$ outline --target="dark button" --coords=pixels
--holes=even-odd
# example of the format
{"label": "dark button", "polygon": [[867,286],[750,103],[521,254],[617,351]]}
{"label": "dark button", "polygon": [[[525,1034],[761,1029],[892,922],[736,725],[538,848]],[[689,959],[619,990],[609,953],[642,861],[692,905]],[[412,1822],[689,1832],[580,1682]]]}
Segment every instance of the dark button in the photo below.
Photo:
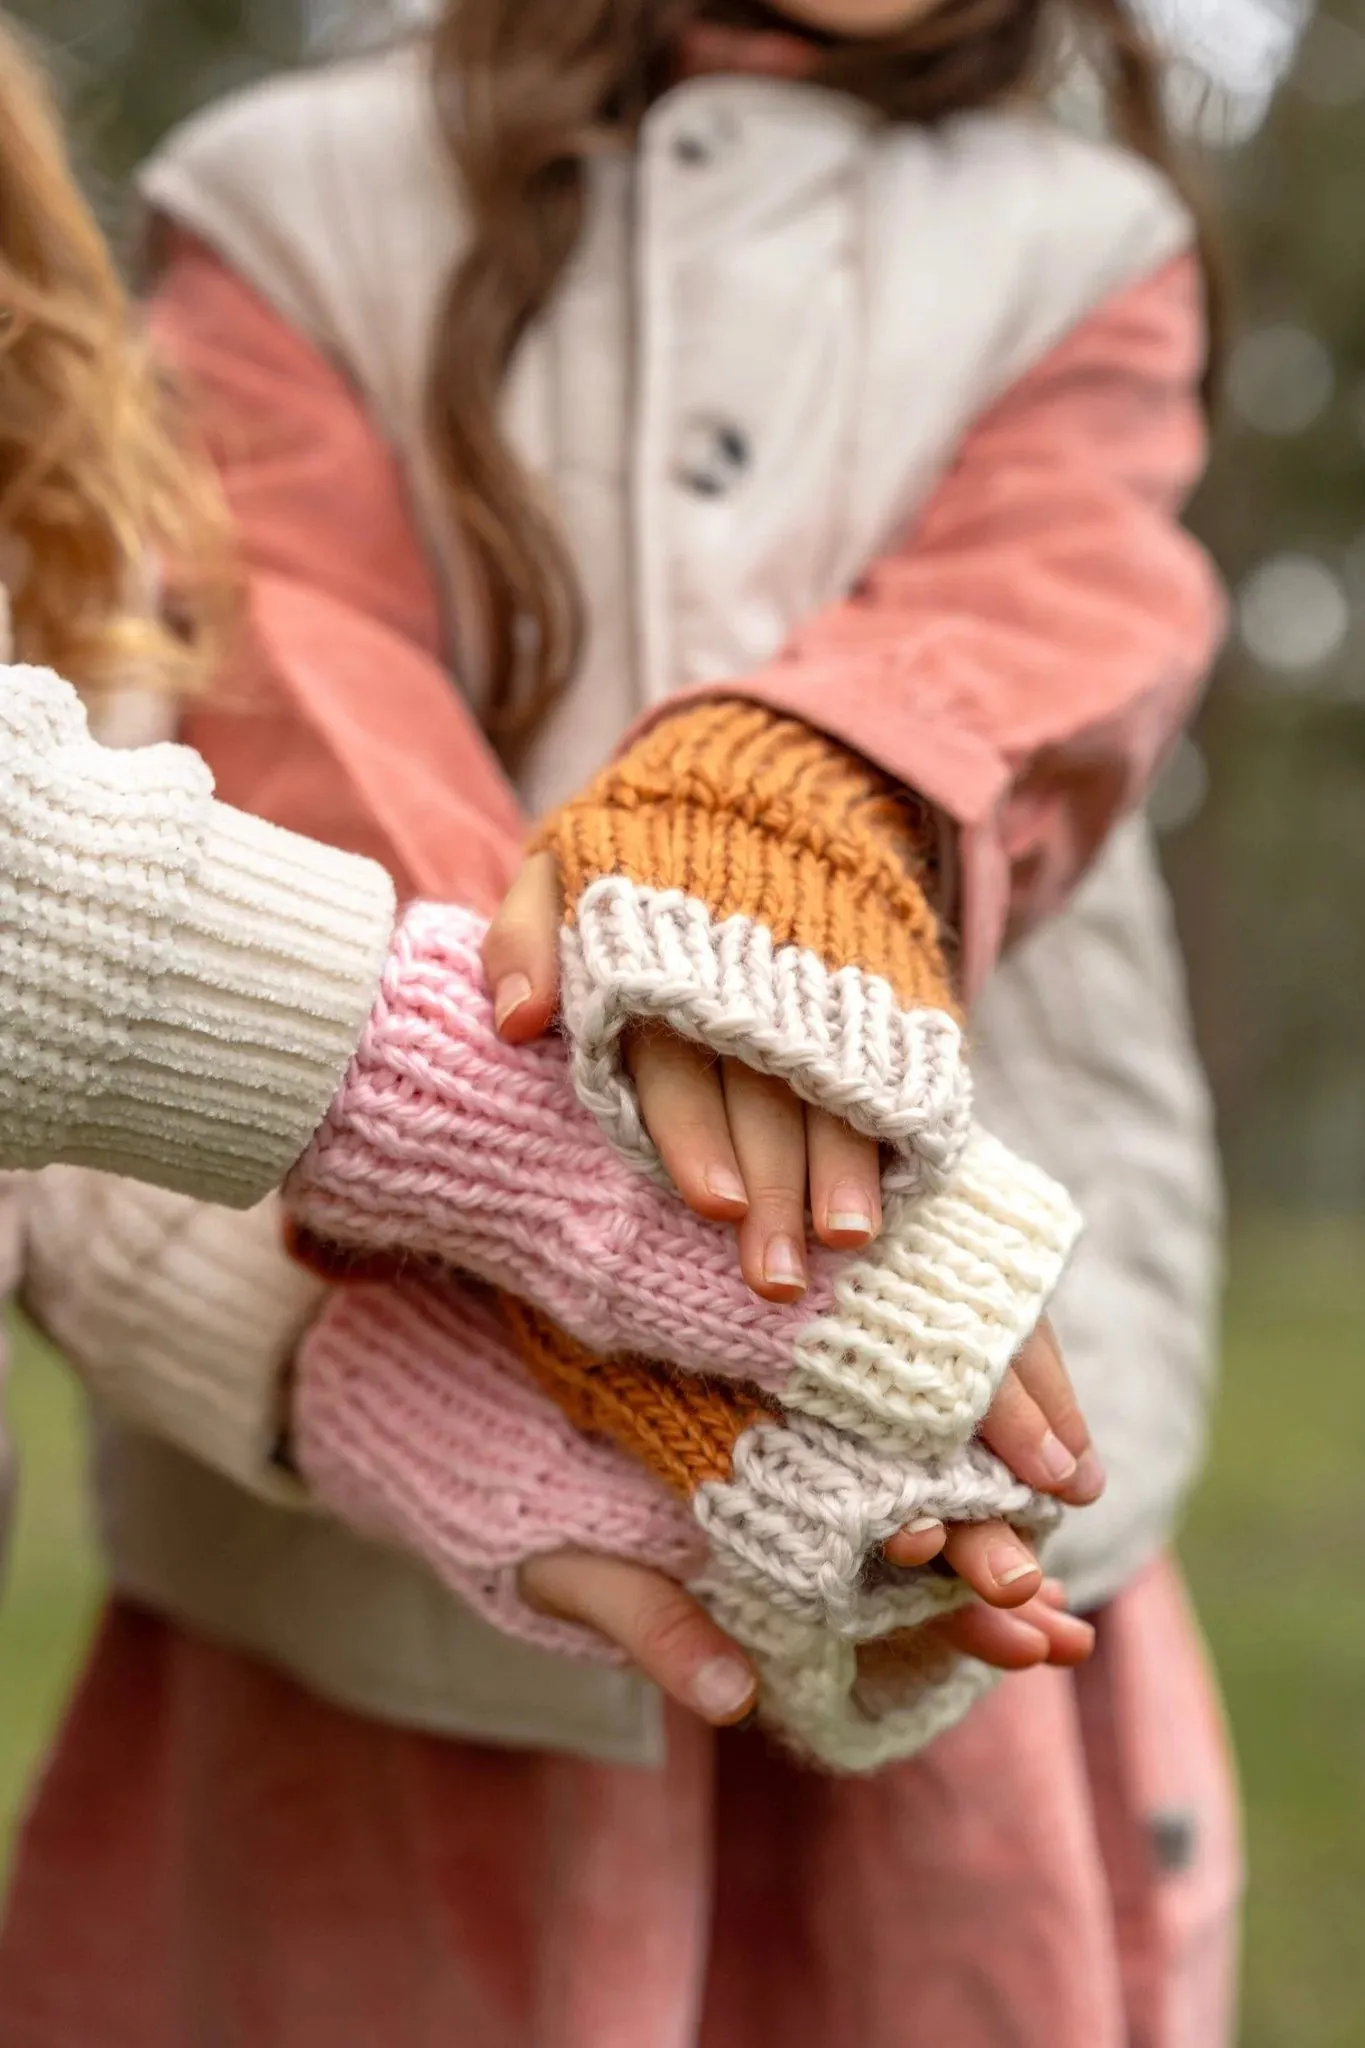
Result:
{"label": "dark button", "polygon": [[751,443],[743,430],[730,421],[703,419],[693,423],[684,436],[675,471],[678,480],[698,496],[717,497],[725,495],[752,459]]}
{"label": "dark button", "polygon": [[673,146],[673,152],[677,161],[692,167],[704,166],[711,161],[712,151],[706,140],[697,134],[685,132],[676,137]]}
{"label": "dark button", "polygon": [[1151,1815],[1148,1825],[1154,1859],[1160,1873],[1169,1876],[1181,1875],[1191,1869],[1196,1859],[1198,1832],[1195,1816],[1187,1811],[1172,1809]]}
{"label": "dark button", "polygon": [[717,446],[728,462],[737,470],[747,466],[750,459],[750,447],[748,439],[741,429],[732,424],[722,423],[716,430]]}

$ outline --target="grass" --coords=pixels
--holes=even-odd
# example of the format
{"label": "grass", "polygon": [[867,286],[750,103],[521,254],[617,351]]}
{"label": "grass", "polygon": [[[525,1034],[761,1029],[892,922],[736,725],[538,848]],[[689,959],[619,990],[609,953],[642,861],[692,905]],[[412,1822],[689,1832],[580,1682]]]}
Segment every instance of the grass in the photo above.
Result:
{"label": "grass", "polygon": [[[1190,1521],[1184,1549],[1201,1609],[1220,1664],[1242,1760],[1252,1863],[1242,2048],[1365,2048],[1365,1369],[1365,1224],[1262,1223],[1239,1231],[1229,1309],[1225,1395],[1212,1467]],[[80,1499],[81,1449],[77,1398],[38,1345],[20,1342],[10,1408],[26,1473],[10,1579],[0,1611],[0,1861],[22,1792],[76,1665],[97,1597],[97,1573]]]}

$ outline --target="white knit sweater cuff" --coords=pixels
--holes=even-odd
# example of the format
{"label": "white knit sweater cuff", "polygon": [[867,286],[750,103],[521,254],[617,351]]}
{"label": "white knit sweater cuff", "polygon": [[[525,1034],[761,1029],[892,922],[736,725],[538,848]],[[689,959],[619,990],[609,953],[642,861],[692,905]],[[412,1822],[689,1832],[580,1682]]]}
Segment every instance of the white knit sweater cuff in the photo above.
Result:
{"label": "white knit sweater cuff", "polygon": [[364,1025],[393,926],[393,888],[380,868],[217,805],[206,765],[187,749],[166,745],[115,753],[92,742],[75,693],[50,672],[13,668],[0,671],[0,1117],[6,1165],[36,1167],[58,1160],[148,1180],[230,1206],[248,1206],[276,1185],[319,1124]]}
{"label": "white knit sweater cuff", "polygon": [[55,1168],[31,1183],[28,1299],[37,1319],[96,1398],[121,1420],[169,1442],[256,1495],[291,1505],[307,1505],[306,1489],[278,1460],[287,1425],[289,1376],[296,1348],[323,1300],[327,1289],[286,1255],[277,1199],[242,1214],[211,1207],[163,1189],[120,1182],[81,1169]]}
{"label": "white knit sweater cuff", "polygon": [[949,1015],[935,1008],[902,1009],[888,981],[853,964],[831,971],[808,949],[775,944],[766,926],[742,914],[717,922],[706,904],[677,890],[658,891],[615,875],[597,880],[584,892],[562,937],[562,1005],[577,1095],[627,1161],[665,1180],[667,1175],[642,1119],[621,1048],[630,1024],[656,1020],[719,1055],[729,1055],[784,1081],[802,1098],[836,1115],[895,1151],[888,1184],[920,1195],[943,1182],[963,1150],[970,1125],[971,1089],[960,1029]]}

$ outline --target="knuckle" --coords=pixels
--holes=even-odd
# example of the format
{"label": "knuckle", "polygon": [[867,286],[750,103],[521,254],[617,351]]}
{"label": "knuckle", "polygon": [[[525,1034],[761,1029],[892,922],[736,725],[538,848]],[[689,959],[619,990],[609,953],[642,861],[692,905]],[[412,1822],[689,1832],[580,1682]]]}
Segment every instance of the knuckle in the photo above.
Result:
{"label": "knuckle", "polygon": [[632,1637],[635,1653],[643,1664],[655,1670],[689,1668],[706,1654],[708,1643],[706,1619],[685,1592],[671,1585],[660,1585],[641,1609]]}

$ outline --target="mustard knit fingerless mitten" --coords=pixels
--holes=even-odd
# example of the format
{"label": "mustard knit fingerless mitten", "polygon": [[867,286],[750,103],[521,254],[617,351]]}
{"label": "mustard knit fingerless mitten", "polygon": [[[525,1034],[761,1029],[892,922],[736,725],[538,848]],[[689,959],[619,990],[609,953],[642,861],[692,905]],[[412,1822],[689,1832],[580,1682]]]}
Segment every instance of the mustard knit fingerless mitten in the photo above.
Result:
{"label": "mustard knit fingerless mitten", "polygon": [[897,1182],[912,1192],[941,1183],[962,1151],[970,1119],[970,1088],[942,937],[932,903],[934,836],[926,810],[862,760],[804,725],[748,704],[725,701],[690,706],[657,725],[543,825],[535,843],[556,858],[565,892],[562,1006],[578,1095],[629,1160],[661,1176],[662,1168],[639,1114],[620,1044],[630,1025],[659,1020],[686,1037],[784,1080],[801,1096],[886,1143],[899,1154]]}

